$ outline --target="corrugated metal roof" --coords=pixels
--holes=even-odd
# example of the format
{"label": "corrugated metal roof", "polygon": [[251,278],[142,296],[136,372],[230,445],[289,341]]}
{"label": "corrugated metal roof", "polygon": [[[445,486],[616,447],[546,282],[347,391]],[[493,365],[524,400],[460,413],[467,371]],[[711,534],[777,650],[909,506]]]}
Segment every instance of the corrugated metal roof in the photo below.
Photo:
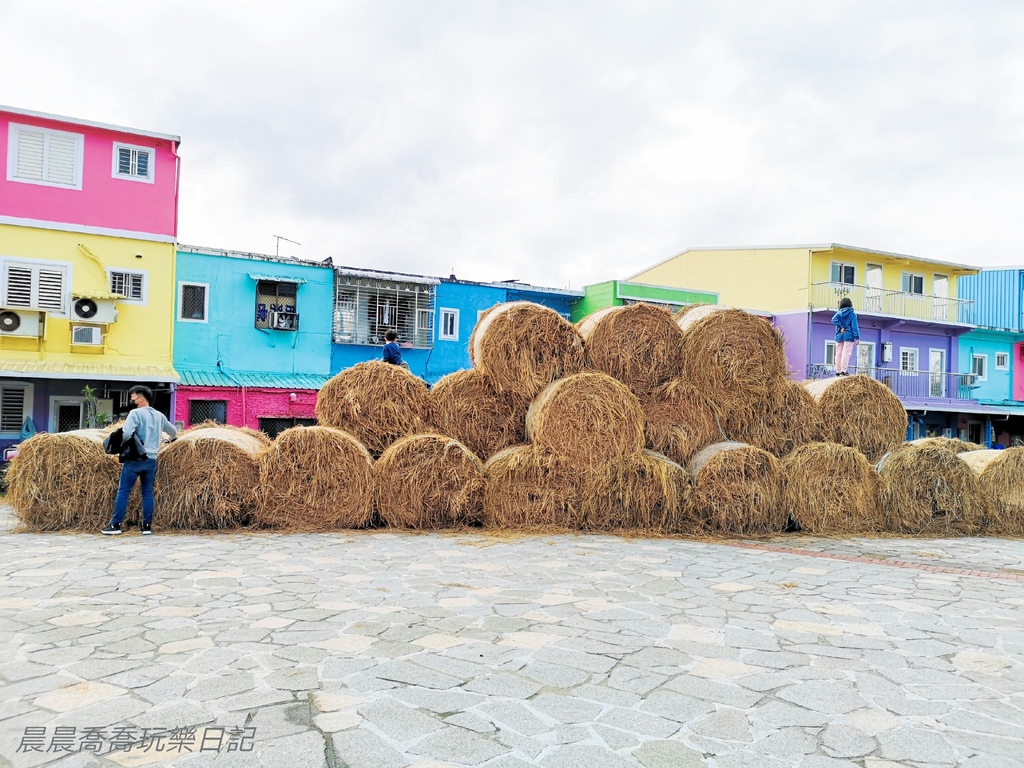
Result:
{"label": "corrugated metal roof", "polygon": [[185,386],[223,387],[231,388],[246,387],[258,387],[280,389],[308,389],[319,390],[329,379],[330,375],[284,373],[248,372],[213,370],[180,370],[181,384]]}
{"label": "corrugated metal roof", "polygon": [[249,273],[249,277],[254,280],[258,281],[279,282],[299,284],[304,284],[308,281],[302,278],[287,276],[278,276],[255,273]]}
{"label": "corrugated metal roof", "polygon": [[179,376],[172,367],[141,364],[111,363],[69,363],[53,361],[17,361],[5,360],[0,362],[0,376],[25,376],[43,378],[68,379],[90,379],[114,381],[157,382],[179,382]]}

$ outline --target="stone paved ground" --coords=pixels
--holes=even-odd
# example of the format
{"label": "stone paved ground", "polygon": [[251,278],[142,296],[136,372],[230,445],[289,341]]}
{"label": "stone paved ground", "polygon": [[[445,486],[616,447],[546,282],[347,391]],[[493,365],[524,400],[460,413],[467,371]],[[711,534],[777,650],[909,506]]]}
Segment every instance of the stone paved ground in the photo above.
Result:
{"label": "stone paved ground", "polygon": [[[502,539],[476,535],[402,535],[396,534],[151,536],[13,535],[0,507],[0,766],[174,765],[386,768],[455,766],[583,768],[818,768],[918,766],[1024,766],[1024,540],[938,540],[781,538],[744,547],[684,541],[565,535]],[[93,745],[102,728],[102,752],[55,753],[61,743]],[[135,746],[110,752],[115,733]]]}

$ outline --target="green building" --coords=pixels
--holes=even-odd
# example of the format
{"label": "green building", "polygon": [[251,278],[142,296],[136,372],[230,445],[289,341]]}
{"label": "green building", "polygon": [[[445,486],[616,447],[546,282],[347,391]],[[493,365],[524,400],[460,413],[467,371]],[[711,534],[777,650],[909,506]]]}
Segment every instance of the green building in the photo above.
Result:
{"label": "green building", "polygon": [[719,293],[691,290],[623,281],[612,280],[584,287],[584,296],[572,302],[571,321],[576,322],[601,309],[643,302],[667,306],[674,311],[682,307],[696,303],[709,304],[718,304]]}

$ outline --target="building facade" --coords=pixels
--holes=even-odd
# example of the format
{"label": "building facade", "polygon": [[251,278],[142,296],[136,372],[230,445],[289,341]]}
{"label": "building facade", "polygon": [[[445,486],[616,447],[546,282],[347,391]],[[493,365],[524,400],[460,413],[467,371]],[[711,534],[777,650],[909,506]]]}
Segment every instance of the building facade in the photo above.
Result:
{"label": "building facade", "polygon": [[674,311],[693,304],[718,304],[718,296],[717,292],[691,290],[615,280],[584,286],[584,295],[573,302],[571,318],[573,322],[577,322],[599,310],[641,302],[664,306]]}
{"label": "building facade", "polygon": [[[115,419],[129,410],[128,389],[135,384],[149,385],[156,394],[154,405],[173,417],[173,389],[178,378],[172,367],[173,283],[179,178],[180,137],[0,106],[0,157],[6,166],[0,182],[0,444],[9,445],[37,431],[64,431],[81,428],[97,416],[89,411],[94,404],[101,419]],[[98,402],[86,401],[85,388],[89,386]]]}
{"label": "building facade", "polygon": [[209,421],[258,429],[273,437],[290,426],[314,423],[317,390],[329,379],[334,281],[331,265],[234,251],[181,245],[178,249],[176,280],[174,362],[181,379],[175,396],[177,419],[186,427]]}

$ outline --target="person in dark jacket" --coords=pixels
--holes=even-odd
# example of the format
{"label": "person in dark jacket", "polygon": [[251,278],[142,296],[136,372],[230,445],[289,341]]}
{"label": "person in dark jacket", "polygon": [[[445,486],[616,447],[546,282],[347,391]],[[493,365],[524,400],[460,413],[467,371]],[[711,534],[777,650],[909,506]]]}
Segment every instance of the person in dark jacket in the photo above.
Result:
{"label": "person in dark jacket", "polygon": [[858,320],[850,298],[844,298],[840,301],[838,311],[832,316],[832,324],[836,327],[835,338],[836,343],[835,362],[837,376],[847,376],[849,363],[860,338]]}
{"label": "person in dark jacket", "polygon": [[403,362],[401,352],[397,340],[397,332],[394,330],[388,330],[385,334],[386,343],[383,349],[383,356],[382,358],[384,362],[408,368],[408,365]]}

